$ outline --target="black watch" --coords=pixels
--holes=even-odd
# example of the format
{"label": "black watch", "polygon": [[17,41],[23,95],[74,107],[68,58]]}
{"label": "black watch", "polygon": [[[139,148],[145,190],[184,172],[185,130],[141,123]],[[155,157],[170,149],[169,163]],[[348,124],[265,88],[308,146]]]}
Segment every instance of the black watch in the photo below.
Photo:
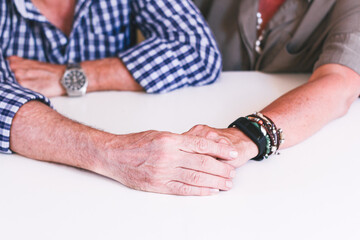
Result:
{"label": "black watch", "polygon": [[266,154],[266,149],[267,141],[266,136],[262,133],[261,129],[257,128],[251,121],[244,117],[241,117],[229,125],[229,128],[234,127],[238,129],[244,133],[247,136],[257,145],[259,152],[257,156],[251,159],[254,160],[259,161],[263,160]]}

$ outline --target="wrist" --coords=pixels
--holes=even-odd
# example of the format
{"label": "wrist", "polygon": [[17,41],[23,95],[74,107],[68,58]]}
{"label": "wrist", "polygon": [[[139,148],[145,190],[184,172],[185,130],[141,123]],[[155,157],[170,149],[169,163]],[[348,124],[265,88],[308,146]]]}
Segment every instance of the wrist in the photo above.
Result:
{"label": "wrist", "polygon": [[101,90],[101,88],[99,80],[99,71],[93,66],[93,62],[95,61],[83,61],[85,62],[81,62],[80,65],[82,69],[87,77],[88,81],[87,92],[92,92]]}
{"label": "wrist", "polygon": [[245,159],[251,159],[255,157],[259,152],[259,151],[255,143],[247,136],[241,131],[239,129],[232,127],[234,128],[228,128],[227,130],[230,134],[234,136],[236,140],[235,144],[236,148],[241,150]]}
{"label": "wrist", "polygon": [[98,132],[96,133],[92,136],[90,135],[89,151],[89,155],[91,155],[90,159],[91,163],[88,169],[88,170],[104,175],[108,175],[104,173],[106,173],[109,167],[109,162],[113,155],[114,157],[112,145],[115,135],[108,133],[96,130],[94,130]]}
{"label": "wrist", "polygon": [[143,91],[143,88],[135,81],[133,77],[124,64],[119,58],[114,57],[110,58],[106,58],[98,60],[90,61],[85,61],[81,63],[81,67],[82,67],[87,77],[89,82],[88,87],[88,92],[97,91],[109,91],[113,90],[118,91]]}
{"label": "wrist", "polygon": [[119,169],[123,169],[131,161],[132,157],[130,153],[124,151],[128,145],[129,141],[130,135],[116,135],[108,133],[103,132],[103,136],[98,140],[96,142],[96,153],[97,157],[93,165],[94,169],[90,170],[99,174],[116,180],[121,182],[121,173],[126,174],[125,172],[119,171]]}

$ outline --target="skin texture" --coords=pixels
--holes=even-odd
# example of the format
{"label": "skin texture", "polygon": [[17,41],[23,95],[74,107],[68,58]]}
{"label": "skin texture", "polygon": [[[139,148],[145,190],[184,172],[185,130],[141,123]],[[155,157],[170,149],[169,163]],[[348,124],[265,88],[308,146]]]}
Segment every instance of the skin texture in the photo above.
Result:
{"label": "skin texture", "polygon": [[[145,132],[125,135],[115,135],[97,130],[72,121],[62,116],[42,103],[35,101],[31,101],[22,106],[12,123],[10,141],[11,149],[21,155],[34,159],[64,164],[88,170],[113,179],[131,188],[139,190],[180,195],[210,195],[222,190],[229,190],[232,186],[232,179],[235,175],[234,168],[225,161],[232,161],[238,156],[236,149],[222,138],[217,137],[212,140],[194,136],[173,134],[166,132],[149,131]],[[218,162],[217,158],[223,160]]]}
{"label": "skin texture", "polygon": [[[18,82],[21,85],[49,97],[61,96],[67,93],[61,84],[60,81],[66,69],[66,65],[60,65],[45,63],[37,61],[24,59],[16,56],[12,56],[7,59],[9,61],[11,70],[13,71]],[[81,62],[81,66],[85,73],[88,79],[88,87],[87,92],[110,90],[129,91],[143,91],[143,89],[135,80],[120,59],[116,58],[107,58],[98,60]],[[52,24],[62,31],[65,35],[69,36],[71,32],[76,2],[75,0],[58,1],[48,0],[32,0],[33,3],[48,20]]]}
{"label": "skin texture", "polygon": [[[183,135],[154,131],[125,135],[115,135],[97,130],[69,120],[38,101],[31,101],[20,108],[13,121],[10,141],[11,149],[24,156],[38,160],[54,162],[82,168],[106,176],[135,189],[160,193],[183,195],[210,195],[222,190],[229,190],[232,185],[231,179],[235,176],[234,168],[242,166],[251,158],[257,155],[257,146],[238,129],[216,129],[206,126],[196,126]],[[360,94],[360,76],[346,67],[334,64],[328,64],[317,69],[307,83],[281,97],[262,110],[262,113],[269,117],[284,130],[286,141],[281,147],[289,147],[303,141],[331,121],[344,115],[352,103]],[[65,70],[65,66],[38,62],[13,56],[8,59],[16,78],[21,85],[50,97],[64,95],[65,91],[59,81]],[[81,65],[89,79],[88,91],[115,90],[128,90],[137,91],[142,90],[120,60],[115,57],[93,61],[83,62]],[[71,32],[68,22],[74,11],[75,1],[71,0],[63,2],[60,8],[57,1],[33,0],[33,2],[50,21],[67,35]]]}
{"label": "skin texture", "polygon": [[[65,88],[61,85],[60,81],[66,69],[66,65],[59,65],[24,59],[16,56],[12,56],[7,59],[9,61],[10,67],[20,85],[49,97],[61,96],[66,94]],[[143,88],[137,83],[119,58],[105,58],[105,59],[90,61],[85,61],[80,64],[88,79],[88,85],[87,92],[112,90],[123,91],[143,91]]]}
{"label": "skin texture", "polygon": [[[210,140],[202,137],[174,134],[166,132],[150,131],[125,135],[115,135],[91,128],[66,118],[42,103],[37,101],[30,101],[22,106],[15,116],[11,127],[10,148],[15,152],[26,157],[39,160],[60,163],[88,170],[113,179],[131,188],[146,191],[161,193],[181,195],[210,195],[216,193],[220,190],[229,190],[232,186],[232,179],[235,174],[234,168],[226,162],[235,159],[238,155],[233,145],[222,137],[218,136]],[[50,97],[65,95],[65,90],[59,82],[66,68],[65,66],[34,61],[14,56],[8,58],[9,64],[19,84]],[[88,92],[108,90],[120,90],[141,91],[142,87],[138,85],[119,58],[107,58],[98,60],[81,62],[81,66],[89,79]],[[68,35],[71,31],[75,5],[75,0],[58,1],[40,0],[33,0],[34,4],[45,17],[55,26]]]}
{"label": "skin texture", "polygon": [[[347,67],[336,64],[327,64],[317,69],[312,75],[307,83],[285,94],[260,111],[266,116],[273,120],[278,127],[283,129],[285,136],[285,143],[280,146],[281,149],[293,146],[305,140],[331,121],[345,115],[353,102],[360,96],[360,76],[355,72]],[[240,131],[236,129],[216,129],[206,126],[197,126],[190,130],[187,134],[206,137],[211,133],[228,138],[236,146],[239,153],[238,159],[229,163],[236,167],[243,165],[246,161],[257,155],[258,151],[256,145]]]}

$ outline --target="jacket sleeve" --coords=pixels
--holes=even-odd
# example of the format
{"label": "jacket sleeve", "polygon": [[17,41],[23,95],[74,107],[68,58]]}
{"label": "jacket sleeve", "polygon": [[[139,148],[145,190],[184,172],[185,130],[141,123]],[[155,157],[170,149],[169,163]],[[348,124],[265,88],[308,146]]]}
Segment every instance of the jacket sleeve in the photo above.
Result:
{"label": "jacket sleeve", "polygon": [[360,75],[360,64],[358,63],[360,58],[360,2],[351,0],[336,1],[334,9],[330,18],[331,23],[329,33],[324,43],[321,55],[315,65],[315,69],[323,65],[333,63],[345,66],[355,71]]}

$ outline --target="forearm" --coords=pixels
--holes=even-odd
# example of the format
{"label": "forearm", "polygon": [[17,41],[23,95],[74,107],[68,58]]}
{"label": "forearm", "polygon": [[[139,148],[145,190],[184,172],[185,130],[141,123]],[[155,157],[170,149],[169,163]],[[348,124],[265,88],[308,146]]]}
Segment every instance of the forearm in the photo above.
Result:
{"label": "forearm", "polygon": [[14,151],[24,156],[35,159],[69,165],[89,170],[116,180],[134,189],[163,193],[186,195],[209,195],[220,190],[228,190],[232,187],[231,179],[234,175],[233,167],[216,159],[232,160],[238,154],[230,144],[219,144],[205,139],[162,132],[150,131],[136,134],[120,135],[114,135],[93,129],[67,119],[45,105],[37,101],[32,101],[22,106],[15,116],[11,129],[10,147]]}
{"label": "forearm", "polygon": [[100,91],[109,91],[113,90],[122,91],[142,91],[143,89],[136,81],[126,67],[122,61],[118,58],[105,58],[105,59],[90,61],[85,61],[81,63],[81,67],[83,68],[88,79],[89,83],[87,91],[89,92]]}
{"label": "forearm", "polygon": [[102,132],[69,120],[47,106],[37,101],[31,101],[21,107],[15,116],[12,123],[10,139],[10,148],[15,152],[21,155],[34,159],[59,163],[77,167],[97,172],[100,167],[101,162],[105,157],[105,151],[101,150],[105,148],[106,143],[105,139],[111,137],[109,133]]}
{"label": "forearm", "polygon": [[[298,143],[309,137],[328,123],[333,120],[342,116],[346,113],[350,106],[360,93],[360,81],[358,75],[350,70],[346,73],[339,71],[338,66],[324,66],[323,68],[313,74],[308,83],[305,84],[287,93],[266,107],[261,112],[273,120],[277,126],[283,129],[286,140],[281,148],[289,147]],[[335,67],[335,71],[328,68]]]}

